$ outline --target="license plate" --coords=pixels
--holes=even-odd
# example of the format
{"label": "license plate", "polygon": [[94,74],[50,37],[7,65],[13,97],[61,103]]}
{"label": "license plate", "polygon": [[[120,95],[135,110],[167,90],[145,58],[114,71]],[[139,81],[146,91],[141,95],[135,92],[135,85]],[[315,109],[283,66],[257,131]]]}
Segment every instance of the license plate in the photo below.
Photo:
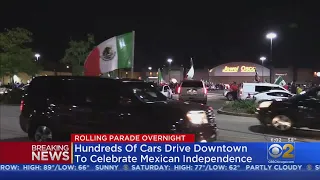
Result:
{"label": "license plate", "polygon": [[187,94],[191,94],[192,95],[197,94],[197,90],[189,89],[191,90],[187,90]]}

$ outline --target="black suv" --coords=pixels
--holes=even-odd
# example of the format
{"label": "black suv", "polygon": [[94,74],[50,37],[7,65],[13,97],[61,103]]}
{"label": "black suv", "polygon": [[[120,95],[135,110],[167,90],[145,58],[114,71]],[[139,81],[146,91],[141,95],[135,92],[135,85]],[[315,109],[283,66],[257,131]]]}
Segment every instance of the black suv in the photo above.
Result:
{"label": "black suv", "polygon": [[299,95],[296,95],[288,99],[283,100],[265,101],[259,104],[257,111],[257,117],[261,124],[267,126],[271,126],[280,131],[290,131],[293,127],[300,128],[307,127],[313,129],[320,129],[320,120],[319,122],[320,114],[320,87],[315,87]]}
{"label": "black suv", "polygon": [[169,100],[160,92],[152,84],[137,80],[126,79],[126,80],[96,77],[50,76],[41,76],[33,79],[28,88],[21,103],[20,125],[23,130],[28,133],[29,138],[34,141],[61,141],[69,139],[71,133],[162,133],[189,133],[197,135],[195,141],[202,142],[208,142],[216,140],[216,126],[214,113],[212,108],[204,105]]}

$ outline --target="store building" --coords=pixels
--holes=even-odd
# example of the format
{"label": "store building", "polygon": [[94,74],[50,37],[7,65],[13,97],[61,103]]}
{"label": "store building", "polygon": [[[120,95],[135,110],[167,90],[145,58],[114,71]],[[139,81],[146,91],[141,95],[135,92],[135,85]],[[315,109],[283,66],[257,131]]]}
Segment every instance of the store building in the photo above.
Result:
{"label": "store building", "polygon": [[169,68],[163,68],[161,69],[163,78],[165,82],[179,82],[183,80],[184,78],[184,71],[185,71],[183,67],[176,66],[172,66],[169,70]]}
{"label": "store building", "polygon": [[[18,83],[23,83],[25,84],[29,82],[32,78],[30,75],[20,72],[22,73],[18,73],[14,75],[13,76],[13,77],[8,76],[4,76],[0,78],[1,85],[2,84],[7,84],[13,81],[13,82]],[[73,73],[67,72],[63,72],[45,71],[41,71],[36,75],[39,76],[71,76],[72,74]]]}
{"label": "store building", "polygon": [[247,82],[254,82],[255,75],[257,70],[257,72],[261,80],[263,79],[268,82],[270,81],[270,70],[267,68],[255,63],[247,62],[230,62],[232,63],[228,63],[220,65],[209,70],[209,81],[213,82],[214,83],[221,83],[228,84],[232,82],[238,82],[236,83]]}

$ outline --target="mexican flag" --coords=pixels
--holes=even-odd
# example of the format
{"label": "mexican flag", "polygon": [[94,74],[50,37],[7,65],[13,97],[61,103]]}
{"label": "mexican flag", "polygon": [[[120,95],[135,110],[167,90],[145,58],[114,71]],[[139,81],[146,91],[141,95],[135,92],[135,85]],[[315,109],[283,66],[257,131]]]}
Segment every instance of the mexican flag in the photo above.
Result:
{"label": "mexican flag", "polygon": [[283,76],[279,76],[275,81],[274,84],[276,84],[282,86],[286,85],[286,83],[282,77]]}
{"label": "mexican flag", "polygon": [[187,74],[187,77],[186,78],[191,80],[192,79],[194,75],[194,72],[193,61],[191,57],[191,67]]}
{"label": "mexican flag", "polygon": [[161,84],[165,83],[165,82],[162,76],[162,73],[159,67],[158,72],[158,83]]}
{"label": "mexican flag", "polygon": [[84,65],[85,71],[85,76],[98,76],[105,73],[113,71],[117,69],[128,68],[133,68],[134,42],[134,32],[128,33],[113,37],[103,42],[93,49],[87,58]]}

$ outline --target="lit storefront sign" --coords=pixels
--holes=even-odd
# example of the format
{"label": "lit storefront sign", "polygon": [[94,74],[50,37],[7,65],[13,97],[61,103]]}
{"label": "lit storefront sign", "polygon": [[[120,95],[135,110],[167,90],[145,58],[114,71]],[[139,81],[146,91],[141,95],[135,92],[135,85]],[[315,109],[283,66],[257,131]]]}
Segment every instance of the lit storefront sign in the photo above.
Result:
{"label": "lit storefront sign", "polygon": [[287,76],[287,73],[277,73],[274,75],[279,76]]}
{"label": "lit storefront sign", "polygon": [[314,72],[314,76],[316,77],[320,77],[320,72]]}
{"label": "lit storefront sign", "polygon": [[256,67],[246,66],[235,66],[233,67],[225,66],[223,70],[221,71],[225,73],[230,73],[243,72],[250,73],[255,72]]}

